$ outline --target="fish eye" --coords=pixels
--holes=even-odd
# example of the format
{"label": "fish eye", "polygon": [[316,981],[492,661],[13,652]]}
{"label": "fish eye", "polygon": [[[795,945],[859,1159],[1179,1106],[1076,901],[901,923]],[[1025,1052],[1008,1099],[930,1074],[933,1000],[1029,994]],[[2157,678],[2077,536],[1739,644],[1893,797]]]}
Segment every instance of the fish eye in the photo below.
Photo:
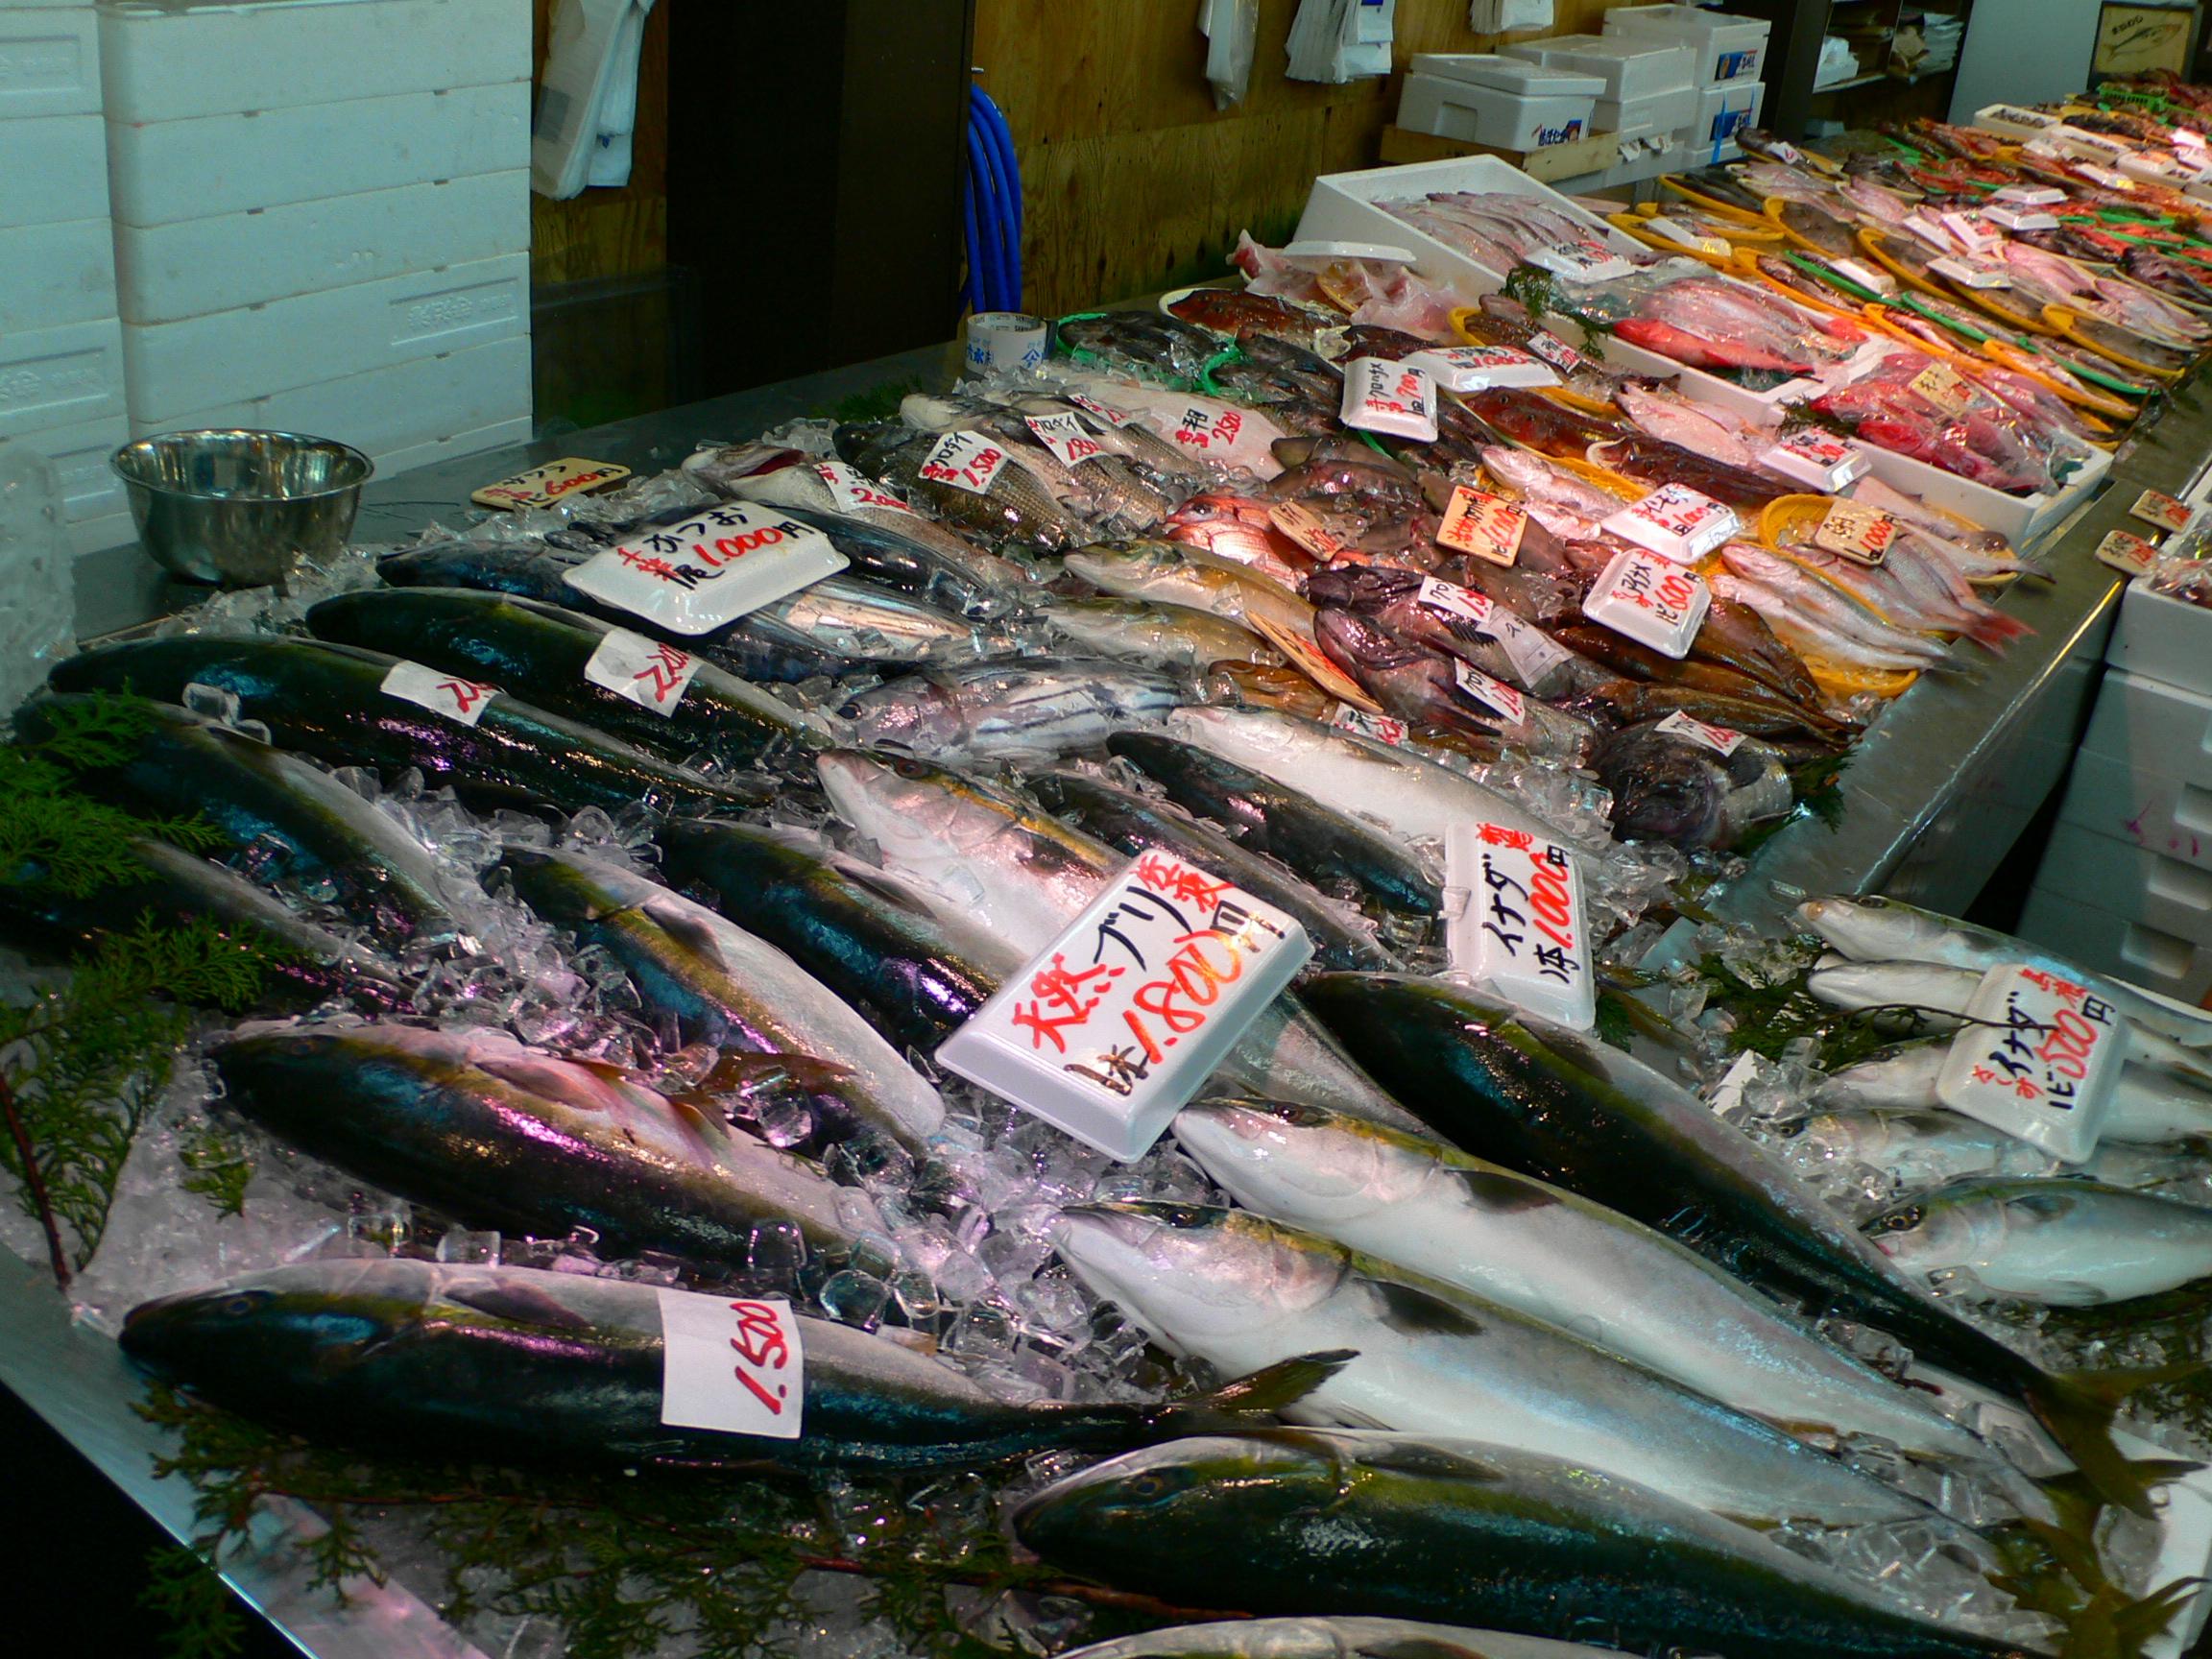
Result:
{"label": "fish eye", "polygon": [[227,1317],[241,1317],[251,1312],[256,1304],[256,1298],[245,1293],[237,1293],[225,1298],[219,1306],[218,1312]]}
{"label": "fish eye", "polygon": [[890,760],[890,765],[897,775],[911,780],[921,780],[927,776],[927,768],[916,758],[893,757]]}
{"label": "fish eye", "polygon": [[1911,1205],[1885,1217],[1881,1224],[1883,1231],[1898,1232],[1907,1231],[1918,1226],[1924,1217],[1924,1208],[1919,1205]]}
{"label": "fish eye", "polygon": [[1127,1484],[1128,1495],[1141,1501],[1150,1502],[1166,1495],[1169,1488],[1169,1484],[1165,1476],[1157,1472],[1147,1472],[1132,1479]]}

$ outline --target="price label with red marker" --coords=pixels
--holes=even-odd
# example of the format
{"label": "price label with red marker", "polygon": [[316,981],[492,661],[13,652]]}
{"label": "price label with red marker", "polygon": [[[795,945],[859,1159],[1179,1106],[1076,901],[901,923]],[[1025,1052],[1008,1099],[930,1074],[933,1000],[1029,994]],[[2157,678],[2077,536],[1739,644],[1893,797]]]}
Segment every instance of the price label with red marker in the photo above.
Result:
{"label": "price label with red marker", "polygon": [[1423,368],[1380,357],[1363,356],[1345,365],[1340,418],[1346,425],[1424,442],[1433,442],[1439,434],[1436,420],[1437,395],[1433,377]]}
{"label": "price label with red marker", "polygon": [[772,507],[746,501],[711,506],[677,522],[635,530],[628,540],[564,573],[565,583],[592,597],[685,636],[701,635],[848,566],[848,561],[821,531]]}
{"label": "price label with red marker", "polygon": [[1909,388],[1947,414],[1957,414],[1974,402],[1975,395],[1969,383],[1944,363],[1934,362],[1908,382]]}
{"label": "price label with red marker", "polygon": [[2159,555],[2156,545],[2124,530],[2114,530],[2105,536],[2094,551],[2097,560],[2132,577],[2144,574],[2155,565]]}
{"label": "price label with red marker", "polygon": [[700,667],[699,658],[670,643],[616,627],[605,635],[585,665],[586,680],[664,717],[672,716]]}
{"label": "price label with red marker", "polygon": [[1514,565],[1528,521],[1526,510],[1511,499],[1457,484],[1434,540],[1441,545],[1505,567]]}
{"label": "price label with red marker", "polygon": [[805,1358],[802,1327],[787,1301],[774,1298],[729,1297],[663,1288],[657,1290],[662,1329],[662,1396],[661,1420],[664,1425],[784,1440],[798,1439],[803,1432]]}
{"label": "price label with red marker", "polygon": [[1562,375],[1571,374],[1587,364],[1587,359],[1556,335],[1547,330],[1539,329],[1532,333],[1526,344],[1528,350]]}
{"label": "price label with red marker", "polygon": [[1519,726],[1526,720],[1526,701],[1522,692],[1462,661],[1455,659],[1453,664],[1454,681],[1461,691],[1475,701],[1483,713],[1509,726]]}
{"label": "price label with red marker", "polygon": [[986,494],[998,473],[1009,464],[1010,458],[1003,446],[979,432],[969,429],[958,429],[945,433],[926,455],[918,470],[923,478],[979,495]]}
{"label": "price label with red marker", "polygon": [[[1108,452],[1109,440],[1087,429],[1078,414],[1068,412],[1050,416],[1027,418],[1025,423],[1034,436],[1065,466],[1071,467]],[[1119,448],[1118,440],[1112,440],[1115,448]]]}
{"label": "price label with red marker", "polygon": [[[1268,507],[1269,522],[1282,534],[1325,563],[1343,558],[1350,551],[1348,543],[1332,530],[1310,510],[1298,502],[1277,502]],[[1296,588],[1297,576],[1289,571],[1291,587]]]}
{"label": "price label with red marker", "polygon": [[1954,1037],[1936,1084],[1943,1104],[2075,1164],[2093,1152],[2128,1045],[2127,1022],[2115,1008],[2094,990],[2054,968],[2010,964],[1987,970],[1965,1010],[1970,1022]]}
{"label": "price label with red marker", "polygon": [[473,492],[470,499],[480,505],[504,510],[517,511],[548,507],[570,495],[596,492],[632,475],[630,469],[619,465],[576,458],[565,458],[535,467]]}
{"label": "price label with red marker", "polygon": [[1871,463],[1863,446],[1814,427],[1806,427],[1786,436],[1762,453],[1761,465],[1824,493],[1838,491],[1868,472]]}
{"label": "price label with red marker", "polygon": [[384,693],[471,728],[475,726],[492,700],[500,694],[500,688],[493,684],[477,682],[415,662],[403,661],[395,663],[379,685]]}
{"label": "price label with red marker", "polygon": [[1899,521],[1888,514],[1848,499],[1833,501],[1813,538],[1815,545],[1871,567],[1883,564],[1900,530]]}
{"label": "price label with red marker", "polygon": [[1446,835],[1447,886],[1455,899],[1465,895],[1455,913],[1447,913],[1447,943],[1453,966],[1484,981],[1510,1002],[1573,1027],[1587,1030],[1595,1024],[1596,1009],[1582,876],[1573,850],[1527,830],[1491,823],[1451,825]]}
{"label": "price label with red marker", "polygon": [[2172,496],[2153,490],[2145,490],[2129,509],[2129,515],[2167,532],[2176,532],[2187,527],[2193,516],[2192,509],[2185,503]]}
{"label": "price label with red marker", "polygon": [[1733,755],[1745,739],[1745,734],[1735,730],[1700,721],[1677,709],[1657,723],[1655,730],[1679,736],[1726,757]]}
{"label": "price label with red marker", "polygon": [[1531,354],[1509,347],[1490,345],[1434,347],[1407,356],[1406,361],[1429,371],[1443,389],[1457,393],[1499,387],[1539,388],[1559,385],[1557,373]]}
{"label": "price label with red marker", "polygon": [[1640,547],[1617,553],[1583,599],[1583,614],[1614,631],[1674,659],[1685,658],[1711,606],[1712,592],[1707,584],[1693,572]]}
{"label": "price label with red marker", "polygon": [[835,510],[851,514],[867,508],[911,515],[912,509],[902,500],[882,486],[869,479],[849,464],[838,460],[812,464],[812,469],[830,489]]}
{"label": "price label with red marker", "polygon": [[1722,545],[1742,529],[1740,517],[1727,506],[1685,485],[1669,482],[1601,522],[1604,530],[1681,564],[1692,564]]}

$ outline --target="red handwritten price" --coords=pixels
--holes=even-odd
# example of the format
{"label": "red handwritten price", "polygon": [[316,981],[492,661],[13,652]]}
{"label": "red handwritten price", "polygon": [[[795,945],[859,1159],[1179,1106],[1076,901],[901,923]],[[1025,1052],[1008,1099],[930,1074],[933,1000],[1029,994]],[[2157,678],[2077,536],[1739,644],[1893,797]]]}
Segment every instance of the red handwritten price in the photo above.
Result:
{"label": "red handwritten price", "polygon": [[805,1358],[801,1324],[785,1300],[765,1298],[726,1298],[664,1289],[658,1292],[662,1327],[663,1363],[661,1421],[668,1425],[782,1439],[798,1439],[803,1428]]}
{"label": "red handwritten price", "polygon": [[977,494],[987,493],[992,483],[1010,459],[1003,449],[979,433],[966,429],[947,432],[927,453],[918,470],[922,478]]}
{"label": "red handwritten price", "polygon": [[586,681],[664,716],[672,714],[700,667],[699,659],[672,644],[622,629],[612,629],[603,637],[585,665]]}
{"label": "red handwritten price", "polygon": [[911,515],[912,509],[895,494],[843,462],[815,463],[812,469],[830,489],[835,510],[842,513],[854,513],[870,509]]}
{"label": "red handwritten price", "polygon": [[453,675],[418,663],[403,661],[394,664],[380,684],[384,693],[467,726],[474,727],[491,701],[499,694],[499,686]]}

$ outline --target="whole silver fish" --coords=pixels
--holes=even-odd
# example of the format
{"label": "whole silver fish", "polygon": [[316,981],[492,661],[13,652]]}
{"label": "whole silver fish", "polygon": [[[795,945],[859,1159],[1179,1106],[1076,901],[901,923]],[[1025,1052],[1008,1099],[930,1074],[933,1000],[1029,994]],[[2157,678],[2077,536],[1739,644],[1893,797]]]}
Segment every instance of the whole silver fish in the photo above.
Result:
{"label": "whole silver fish", "polygon": [[934,664],[966,662],[1008,654],[1017,648],[1017,637],[1005,624],[975,621],[870,582],[850,576],[830,576],[746,614],[748,632],[773,641],[832,655],[855,663]]}
{"label": "whole silver fish", "polygon": [[2085,1179],[1964,1181],[1912,1198],[1864,1224],[1873,1242],[1908,1272],[1960,1289],[2056,1306],[2095,1306],[2154,1295],[2212,1274],[2212,1214],[2202,1209]]}
{"label": "whole silver fish", "polygon": [[1863,1166],[1880,1171],[1889,1182],[1889,1192],[1915,1191],[1968,1178],[2019,1178],[2075,1172],[2107,1185],[2200,1204],[2212,1200],[2212,1190],[2204,1183],[2212,1168],[2200,1156],[2170,1153],[2117,1142],[2107,1133],[2085,1165],[2071,1169],[2034,1146],[1963,1116],[1935,1106],[1826,1112],[1808,1119],[1784,1148],[1800,1166]]}
{"label": "whole silver fish", "polygon": [[1190,606],[1115,597],[1082,599],[1055,597],[1045,616],[1046,624],[1083,654],[1136,661],[1160,669],[1200,673],[1216,661],[1233,661],[1280,666],[1284,655],[1240,626]]}
{"label": "whole silver fish", "polygon": [[1616,1651],[1537,1637],[1396,1619],[1354,1617],[1281,1617],[1177,1626],[1105,1641],[1067,1652],[1062,1659],[1619,1659]]}
{"label": "whole silver fish", "polygon": [[1184,687],[1174,676],[1138,665],[1103,659],[1023,658],[1008,661],[936,669],[901,676],[853,698],[839,709],[862,744],[927,754],[991,758],[1048,757],[1100,743],[1111,732],[1152,724],[1184,700]]}
{"label": "whole silver fish", "polygon": [[[2165,1071],[2125,1063],[2112,1084],[2101,1135],[2105,1141],[2150,1144],[2177,1144],[2212,1135],[2212,1095]],[[1814,1104],[1850,1110],[1937,1108],[1942,1105],[1937,1084],[1953,1039],[1937,1037],[1901,1044],[1830,1075],[1812,1096]]]}

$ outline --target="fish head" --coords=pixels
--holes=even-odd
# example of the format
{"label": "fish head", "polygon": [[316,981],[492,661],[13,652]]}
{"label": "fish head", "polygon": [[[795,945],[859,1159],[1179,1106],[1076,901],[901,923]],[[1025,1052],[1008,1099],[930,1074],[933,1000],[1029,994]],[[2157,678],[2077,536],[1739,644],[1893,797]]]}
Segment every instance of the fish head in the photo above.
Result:
{"label": "fish head", "polygon": [[1344,1476],[1326,1439],[1293,1432],[1186,1437],[1123,1455],[1064,1478],[1020,1503],[1012,1517],[1013,1529],[1023,1545],[1047,1560],[1072,1564],[1146,1555],[1174,1545],[1218,1549],[1328,1505],[1343,1491]]}
{"label": "fish head", "polygon": [[1943,960],[1928,953],[1941,950],[1947,934],[1936,917],[1880,896],[1851,897],[1838,895],[1810,899],[1797,906],[1797,918],[1826,942],[1848,956],[1862,960]]}
{"label": "fish head", "polygon": [[1261,1099],[1218,1097],[1195,1101],[1182,1110],[1173,1125],[1177,1141],[1240,1205],[1295,1225],[1326,1230],[1330,1225],[1370,1214],[1411,1198],[1436,1177],[1437,1164],[1415,1138],[1321,1107]]}
{"label": "fish head", "polygon": [[1317,644],[1332,661],[1348,669],[1384,670],[1403,666],[1427,655],[1370,618],[1353,611],[1326,605],[1315,611],[1314,633]]}
{"label": "fish head", "polygon": [[1063,558],[1066,569],[1108,592],[1120,592],[1134,586],[1171,573],[1181,572],[1190,563],[1172,542],[1148,540],[1118,543],[1102,542],[1072,550]]}
{"label": "fish head", "polygon": [[847,701],[838,710],[839,717],[851,723],[855,739],[866,746],[930,752],[960,744],[968,731],[960,698],[954,689],[927,674],[912,673],[901,676]]}
{"label": "fish head", "polygon": [[836,749],[817,756],[817,770],[837,814],[877,843],[894,862],[964,857],[1005,830],[1011,816],[986,786],[916,757]]}
{"label": "fish head", "polygon": [[1053,1240],[1058,1253],[1097,1294],[1114,1300],[1137,1322],[1169,1344],[1180,1348],[1207,1338],[1258,1331],[1316,1305],[1333,1293],[1350,1270],[1350,1256],[1339,1247],[1271,1223],[1248,1212],[1168,1202],[1120,1202],[1073,1206],[1054,1225]]}
{"label": "fish head", "polygon": [[214,1286],[158,1298],[132,1310],[118,1337],[125,1354],[142,1365],[217,1388],[226,1382],[263,1390],[330,1378],[418,1326],[431,1298],[435,1276],[427,1262],[383,1259],[306,1262],[247,1275]]}
{"label": "fish head", "polygon": [[1909,1274],[1923,1274],[1966,1262],[1981,1260],[2001,1240],[2006,1223],[2001,1206],[1952,1202],[1930,1194],[1892,1207],[1863,1224],[1863,1230],[1877,1249]]}
{"label": "fish head", "polygon": [[1883,1124],[1870,1113],[1829,1113],[1816,1115],[1804,1120],[1790,1142],[1794,1158],[1801,1163],[1846,1168],[1859,1164],[1877,1167],[1884,1155]]}

